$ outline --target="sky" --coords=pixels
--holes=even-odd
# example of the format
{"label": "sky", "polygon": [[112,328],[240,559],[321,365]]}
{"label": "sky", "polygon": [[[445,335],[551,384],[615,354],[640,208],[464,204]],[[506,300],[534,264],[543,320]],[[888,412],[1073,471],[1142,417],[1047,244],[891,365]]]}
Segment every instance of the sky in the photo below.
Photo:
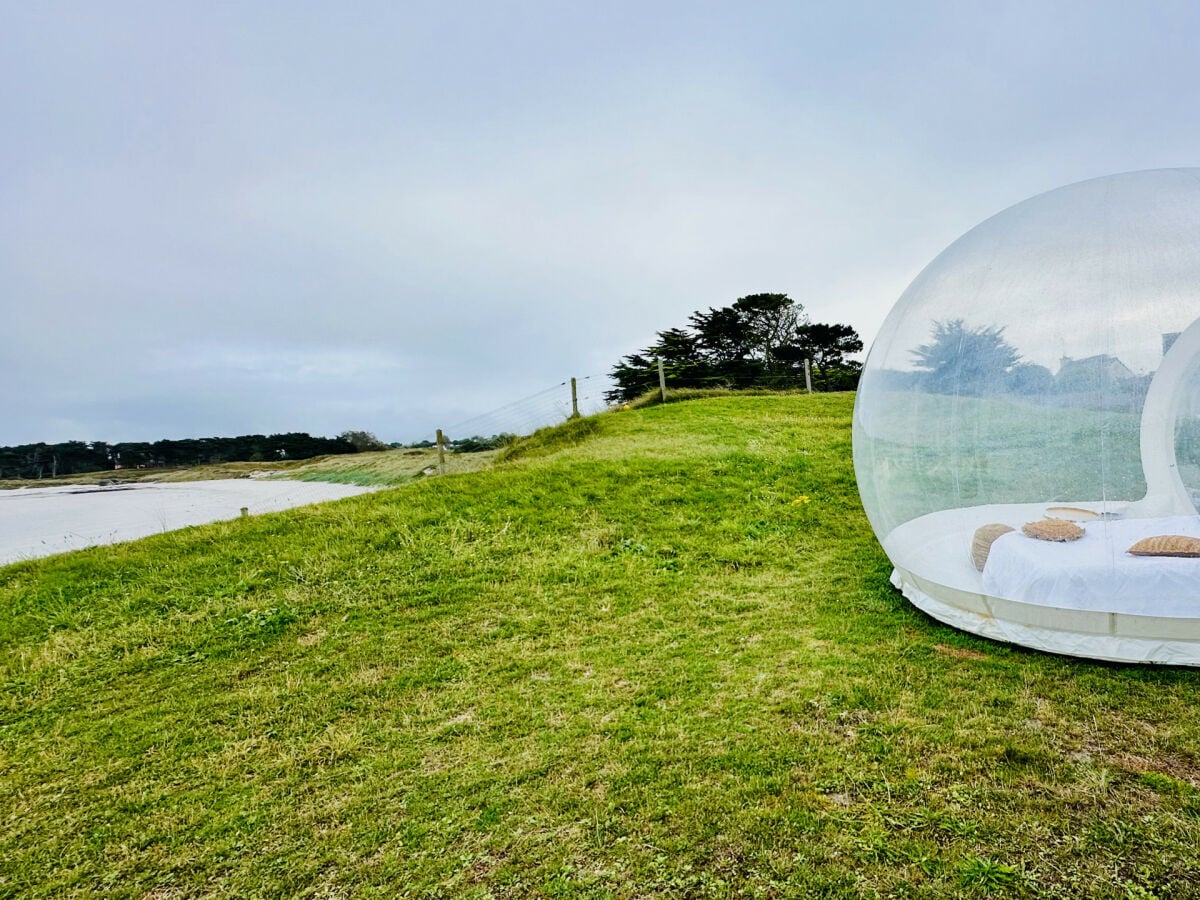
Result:
{"label": "sky", "polygon": [[747,293],[786,292],[817,321],[852,324],[869,344],[895,301],[924,266],[961,234],[998,211],[1045,190],[1113,172],[1200,164],[1200,7],[1190,3],[738,2],[346,2],[0,2],[0,397],[0,443],[145,440],[251,433],[372,431],[386,441],[413,441],[462,423],[506,431],[503,412],[575,375],[593,387],[616,362],[699,309],[726,306]]}

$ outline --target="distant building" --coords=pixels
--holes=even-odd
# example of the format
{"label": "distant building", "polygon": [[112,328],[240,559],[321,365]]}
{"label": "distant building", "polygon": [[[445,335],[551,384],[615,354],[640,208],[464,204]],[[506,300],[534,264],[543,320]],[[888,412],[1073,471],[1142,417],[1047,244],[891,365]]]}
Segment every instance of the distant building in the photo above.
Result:
{"label": "distant building", "polygon": [[1054,379],[1054,391],[1060,402],[1081,408],[1104,409],[1126,409],[1131,412],[1139,411],[1151,379],[1151,375],[1138,375],[1116,357],[1105,353],[1081,359],[1062,358],[1060,368]]}
{"label": "distant building", "polygon": [[1117,358],[1107,354],[1100,354],[1078,360],[1065,357],[1061,359],[1059,371],[1055,377],[1056,389],[1062,392],[1084,391],[1093,390],[1102,385],[1135,379],[1139,377]]}

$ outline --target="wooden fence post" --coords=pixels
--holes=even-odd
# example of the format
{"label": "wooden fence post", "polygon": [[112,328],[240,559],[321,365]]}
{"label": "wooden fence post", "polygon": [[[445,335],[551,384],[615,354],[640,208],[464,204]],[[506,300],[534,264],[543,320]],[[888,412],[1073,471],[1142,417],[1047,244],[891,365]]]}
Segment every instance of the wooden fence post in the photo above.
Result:
{"label": "wooden fence post", "polygon": [[438,428],[436,433],[439,473],[444,475],[445,471],[445,438],[442,429]]}
{"label": "wooden fence post", "polygon": [[810,359],[806,358],[804,361],[804,368],[805,380],[807,392],[811,394],[813,391],[812,383]]}
{"label": "wooden fence post", "polygon": [[573,376],[570,380],[572,409],[571,418],[576,418],[580,417],[578,405],[577,388],[577,379]]}
{"label": "wooden fence post", "polygon": [[665,403],[667,399],[665,374],[663,364],[661,357],[657,357],[657,365],[659,378],[660,394],[661,402]]}

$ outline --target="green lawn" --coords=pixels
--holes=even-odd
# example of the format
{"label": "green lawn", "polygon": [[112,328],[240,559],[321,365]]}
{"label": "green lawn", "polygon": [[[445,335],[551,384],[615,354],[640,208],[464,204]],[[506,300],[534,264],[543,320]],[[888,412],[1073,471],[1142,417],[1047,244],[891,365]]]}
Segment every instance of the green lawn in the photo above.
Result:
{"label": "green lawn", "polygon": [[1105,665],[1032,653],[968,637],[924,618],[887,585],[889,568],[860,510],[850,460],[851,395],[715,398],[611,413],[535,437],[486,471],[424,479],[372,495],[0,568],[0,896],[235,897],[1182,897],[1200,896],[1200,672]]}
{"label": "green lawn", "polygon": [[1145,496],[1146,488],[1141,461],[1141,414],[1049,405],[1042,398],[953,396],[912,391],[892,391],[875,394],[876,410],[869,433],[862,434],[863,448],[872,451],[879,467],[866,489],[879,491],[890,512],[885,527],[893,527],[928,512],[983,503],[1077,502],[1083,500],[1136,501]]}

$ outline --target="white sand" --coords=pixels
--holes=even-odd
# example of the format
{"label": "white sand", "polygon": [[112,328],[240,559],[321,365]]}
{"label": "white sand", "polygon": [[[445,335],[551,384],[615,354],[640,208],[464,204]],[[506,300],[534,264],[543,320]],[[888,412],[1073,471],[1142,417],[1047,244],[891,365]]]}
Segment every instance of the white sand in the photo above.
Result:
{"label": "white sand", "polygon": [[86,485],[0,490],[0,565],[96,545],[117,543],[194,525],[239,517],[241,508],[246,506],[252,515],[364,493],[373,489],[358,486],[312,482],[237,479],[193,482],[117,485],[100,488]]}

